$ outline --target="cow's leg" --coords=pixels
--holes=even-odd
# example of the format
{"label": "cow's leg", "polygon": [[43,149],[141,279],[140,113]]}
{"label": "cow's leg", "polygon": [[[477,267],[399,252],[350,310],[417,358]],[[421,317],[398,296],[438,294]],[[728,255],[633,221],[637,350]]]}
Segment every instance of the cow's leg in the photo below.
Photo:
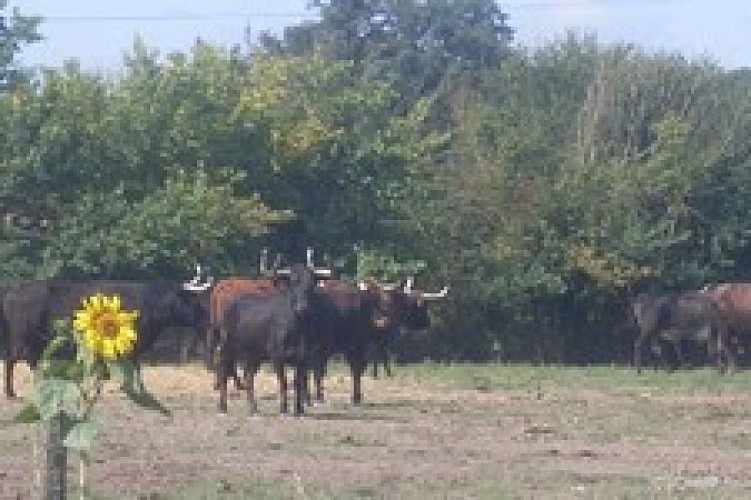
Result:
{"label": "cow's leg", "polygon": [[720,351],[724,354],[726,361],[726,365],[728,370],[731,375],[735,373],[736,369],[736,361],[735,356],[729,344],[727,337],[723,338],[721,336],[720,343]]}
{"label": "cow's leg", "polygon": [[245,388],[247,397],[248,409],[248,416],[254,416],[257,412],[257,403],[254,392],[254,379],[259,367],[258,366],[247,363],[245,367],[245,375],[246,379],[245,384]]}
{"label": "cow's leg", "polygon": [[16,396],[13,386],[13,377],[14,367],[17,360],[10,353],[6,359],[5,366],[5,392],[6,398],[15,398]]}
{"label": "cow's leg", "polygon": [[304,396],[306,406],[312,406],[313,403],[312,398],[312,391],[310,385],[310,378],[307,372],[304,375],[304,379],[303,381],[305,393]]}
{"label": "cow's leg", "polygon": [[186,335],[184,334],[180,335],[180,351],[179,360],[180,364],[184,364],[188,362],[191,355],[196,352],[199,341],[200,333],[200,329],[197,329],[190,334]]}
{"label": "cow's leg", "polygon": [[707,340],[707,356],[710,362],[719,373],[725,373],[725,368],[722,361],[722,341],[719,335],[712,333]]}
{"label": "cow's leg", "polygon": [[727,369],[732,375],[736,370],[736,360],[730,344],[728,328],[724,327],[720,327],[717,337],[718,339],[718,356],[723,355],[725,359]]}
{"label": "cow's leg", "polygon": [[218,366],[215,371],[215,375],[214,390],[220,390],[221,386],[221,380],[220,369]]}
{"label": "cow's leg", "polygon": [[226,414],[227,412],[227,390],[228,368],[229,368],[227,360],[220,359],[217,368],[217,381],[219,393],[219,412]]}
{"label": "cow's leg", "polygon": [[[213,371],[215,376],[214,389],[221,390],[223,381],[221,377],[228,376],[227,368],[221,367],[225,363],[230,363],[234,366],[234,357],[225,349],[223,350],[221,346],[226,344],[226,333],[223,335],[220,325],[212,322],[208,326],[206,332],[206,341],[205,360],[208,371]],[[226,392],[226,379],[224,382]]]}
{"label": "cow's leg", "polygon": [[288,413],[288,387],[285,370],[285,366],[283,362],[274,362],[274,365],[277,376],[279,389],[280,405],[280,412],[284,414],[284,413]]}
{"label": "cow's leg", "polygon": [[295,375],[294,379],[295,393],[295,414],[300,415],[304,414],[305,394],[309,392],[307,389],[307,370],[304,363],[297,363],[295,367]]}
{"label": "cow's leg", "polygon": [[633,362],[636,370],[639,375],[641,372],[641,361],[643,337],[641,335],[637,337],[634,343]]}
{"label": "cow's leg", "polygon": [[712,356],[710,350],[710,357],[715,364],[719,373],[724,374],[726,370],[732,374],[735,370],[735,359],[729,345],[729,342],[726,335],[722,332],[718,332],[715,339],[710,339],[710,344],[713,345],[714,355]]}
{"label": "cow's leg", "polygon": [[381,345],[380,340],[376,340],[375,344],[373,346],[373,360],[372,377],[378,379],[378,365],[381,358]]}
{"label": "cow's leg", "polygon": [[[217,352],[219,333],[218,327],[210,323],[206,331],[205,360],[206,368],[211,371],[218,371],[216,358],[217,356]],[[215,387],[218,391],[218,377]]]}
{"label": "cow's leg", "polygon": [[387,377],[392,378],[393,374],[391,366],[390,353],[388,347],[388,345],[384,345],[383,352],[383,358],[384,370]]}
{"label": "cow's leg", "polygon": [[[313,391],[315,391],[315,402],[320,403],[324,402],[323,387],[323,378],[325,374],[326,364],[326,355],[321,351],[314,351],[309,357],[306,363],[306,368],[304,372],[304,381],[306,393],[306,399],[308,406],[312,406]],[[314,390],[310,389],[310,378],[309,371],[312,371]],[[310,370],[306,369],[310,365]]]}
{"label": "cow's leg", "polygon": [[670,373],[674,372],[677,369],[682,368],[685,364],[685,359],[684,357],[680,339],[671,342],[673,349],[673,358],[669,362],[668,368]]}
{"label": "cow's leg", "polygon": [[362,376],[366,368],[367,363],[364,350],[361,352],[355,353],[350,359],[350,365],[353,382],[353,393],[352,400],[353,404],[358,405],[362,404],[362,391],[361,382]]}
{"label": "cow's leg", "polygon": [[314,368],[313,372],[316,395],[315,396],[316,402],[321,403],[325,402],[324,391],[324,379],[326,372],[326,360],[324,356],[317,364]]}
{"label": "cow's leg", "polygon": [[[232,375],[234,382],[235,388],[238,390],[244,390],[246,387],[238,373],[238,369],[236,365],[236,363],[233,367]],[[246,370],[245,377],[246,379],[248,375]],[[247,366],[246,369],[247,371]]]}

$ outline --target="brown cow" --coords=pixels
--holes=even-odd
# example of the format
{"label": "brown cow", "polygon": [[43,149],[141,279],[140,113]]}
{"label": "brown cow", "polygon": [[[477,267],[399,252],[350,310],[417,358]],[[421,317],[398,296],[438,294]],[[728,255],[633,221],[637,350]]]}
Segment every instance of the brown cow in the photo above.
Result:
{"label": "brown cow", "polygon": [[[219,327],[222,319],[233,302],[238,298],[245,295],[267,295],[277,290],[277,279],[259,278],[254,279],[237,277],[231,277],[218,282],[211,292],[209,308],[209,322],[206,341],[206,362],[209,369],[213,369],[216,348],[219,343]],[[236,371],[235,369],[229,374],[234,380],[236,388],[243,389],[244,387]],[[219,379],[217,378],[214,389],[219,389]]]}
{"label": "brown cow", "polygon": [[707,294],[715,300],[727,324],[731,344],[736,348],[736,354],[745,354],[750,346],[751,336],[751,283],[735,282],[737,283],[724,283],[704,286],[702,293]]}

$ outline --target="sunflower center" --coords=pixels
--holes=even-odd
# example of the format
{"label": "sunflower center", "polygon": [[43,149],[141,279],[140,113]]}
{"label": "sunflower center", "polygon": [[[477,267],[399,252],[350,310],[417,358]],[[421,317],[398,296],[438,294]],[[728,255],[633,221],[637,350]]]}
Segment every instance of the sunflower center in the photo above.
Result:
{"label": "sunflower center", "polygon": [[112,338],[116,338],[119,331],[119,324],[115,315],[111,313],[106,312],[99,315],[96,319],[95,323],[97,332],[103,337]]}

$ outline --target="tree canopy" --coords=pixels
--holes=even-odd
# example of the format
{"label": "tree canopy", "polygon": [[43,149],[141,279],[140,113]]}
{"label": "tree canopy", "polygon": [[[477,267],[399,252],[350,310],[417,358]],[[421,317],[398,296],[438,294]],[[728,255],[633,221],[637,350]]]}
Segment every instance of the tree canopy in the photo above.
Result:
{"label": "tree canopy", "polygon": [[22,82],[23,75],[15,58],[25,45],[42,40],[37,30],[42,19],[38,17],[22,15],[17,7],[8,11],[8,0],[0,0],[0,91],[7,91]]}
{"label": "tree canopy", "polygon": [[[751,129],[751,80],[745,72],[728,72],[713,62],[613,45],[569,33],[539,49],[513,47],[511,21],[492,0],[367,1],[316,2],[321,20],[288,29],[282,37],[264,36],[257,46],[227,49],[198,41],[187,51],[161,55],[136,39],[118,77],[88,72],[74,62],[22,81],[0,94],[0,207],[5,220],[0,235],[0,273],[4,276],[178,276],[200,261],[219,275],[256,273],[258,253],[264,247],[297,259],[311,245],[340,265],[345,275],[396,280],[416,273],[419,286],[433,289],[451,283],[451,297],[434,307],[435,331],[429,354],[446,357],[592,361],[618,359],[622,337],[616,337],[628,294],[646,285],[691,288],[712,281],[748,278],[751,199],[748,134]],[[5,18],[1,34],[3,71],[10,69],[23,44],[35,41],[37,21],[15,14]]]}

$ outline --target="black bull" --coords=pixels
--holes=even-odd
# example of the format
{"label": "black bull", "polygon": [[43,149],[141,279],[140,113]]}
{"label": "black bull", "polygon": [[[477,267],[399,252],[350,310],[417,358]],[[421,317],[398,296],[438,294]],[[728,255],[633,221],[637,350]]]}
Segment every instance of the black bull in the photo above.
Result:
{"label": "black bull", "polygon": [[120,296],[123,309],[140,311],[136,326],[138,335],[131,358],[136,362],[142,353],[150,348],[164,329],[171,327],[188,327],[201,328],[206,322],[206,312],[205,293],[194,290],[186,290],[184,284],[176,281],[128,281],[98,280],[78,282],[62,280],[38,280],[6,284],[2,289],[2,314],[3,330],[8,334],[8,351],[5,374],[5,393],[7,397],[14,397],[13,370],[15,363],[25,359],[34,370],[45,347],[51,338],[53,322],[57,319],[71,318],[75,310],[80,308],[84,299],[97,293]]}
{"label": "black bull", "polygon": [[632,302],[632,312],[638,331],[634,346],[634,365],[639,373],[641,369],[642,346],[646,342],[653,344],[663,340],[673,344],[677,352],[677,358],[681,360],[680,343],[684,340],[691,340],[706,345],[709,357],[721,373],[726,369],[723,359],[732,372],[736,363],[728,345],[728,331],[726,321],[716,301],[710,297],[698,291],[655,293],[641,293]]}

